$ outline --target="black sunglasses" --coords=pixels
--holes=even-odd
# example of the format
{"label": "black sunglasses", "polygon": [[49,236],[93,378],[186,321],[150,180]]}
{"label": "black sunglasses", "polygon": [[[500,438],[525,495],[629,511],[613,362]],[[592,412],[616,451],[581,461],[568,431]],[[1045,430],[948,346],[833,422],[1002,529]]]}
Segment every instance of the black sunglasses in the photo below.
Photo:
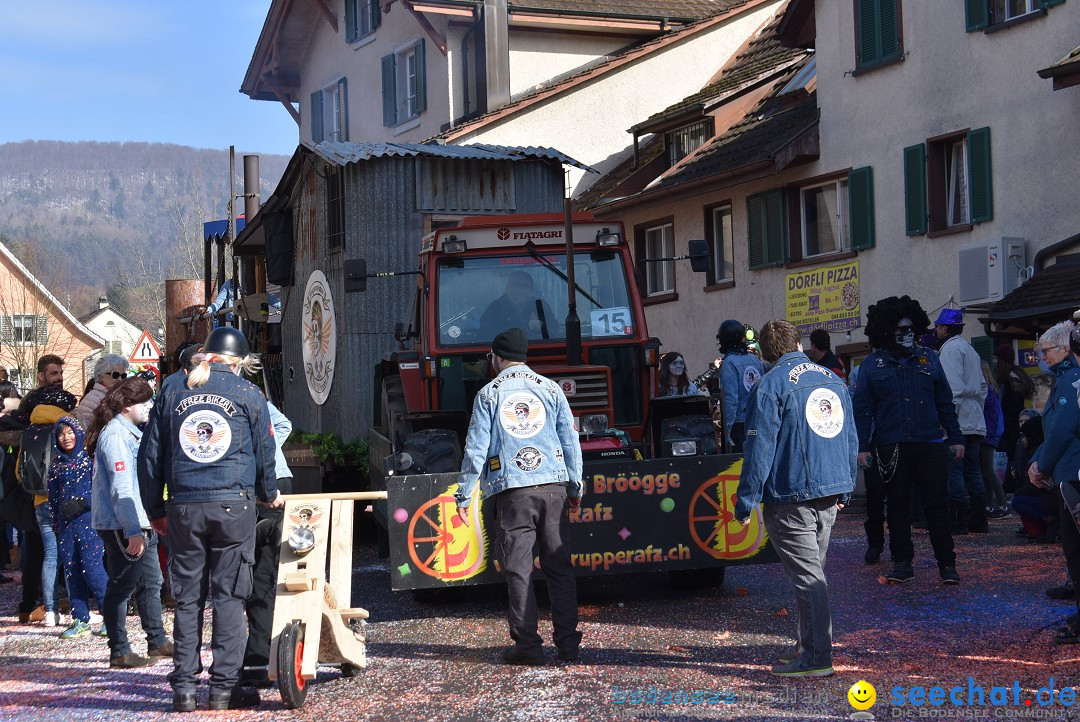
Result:
{"label": "black sunglasses", "polygon": [[126,378],[127,374],[126,372],[114,371],[109,374],[114,380]]}
{"label": "black sunglasses", "polygon": [[908,333],[913,331],[913,327],[908,325],[898,325],[897,332]]}

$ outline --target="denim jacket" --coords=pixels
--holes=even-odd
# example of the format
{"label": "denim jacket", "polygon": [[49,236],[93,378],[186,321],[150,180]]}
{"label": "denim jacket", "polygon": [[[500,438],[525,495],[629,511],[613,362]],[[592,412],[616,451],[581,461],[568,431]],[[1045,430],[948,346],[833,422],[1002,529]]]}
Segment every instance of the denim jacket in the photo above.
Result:
{"label": "denim jacket", "polygon": [[734,424],[746,421],[749,396],[754,386],[763,375],[763,367],[759,359],[751,353],[730,352],[724,357],[720,372],[721,385],[723,392],[723,401],[725,436],[731,442],[731,429]]}
{"label": "denim jacket", "polygon": [[765,504],[800,502],[836,495],[846,499],[854,487],[857,470],[857,442],[852,407],[844,382],[830,370],[814,363],[802,352],[791,352],[781,357],[749,394],[743,464],[734,512],[736,519],[747,519],[759,501]]}
{"label": "denim jacket", "polygon": [[291,422],[272,402],[267,401],[270,420],[273,428],[275,447],[275,479],[289,478],[293,476],[285,458],[282,448],[292,431],[293,427]]}
{"label": "denim jacket", "polygon": [[136,468],[136,460],[143,433],[124,416],[115,416],[102,430],[98,437],[94,458],[94,468],[92,484],[91,523],[95,530],[121,530],[126,538],[134,536],[149,528],[149,521],[140,496]]}
{"label": "denim jacket", "polygon": [[565,396],[557,384],[522,365],[515,365],[503,370],[495,379],[480,390],[474,401],[461,471],[455,496],[458,506],[469,506],[476,483],[481,482],[482,498],[488,498],[507,489],[553,483],[566,483],[568,496],[581,498],[583,491],[581,450],[571,411]]}
{"label": "denim jacket", "polygon": [[1031,461],[1037,461],[1040,472],[1058,484],[1064,481],[1077,479],[1080,468],[1080,439],[1076,435],[1080,427],[1080,407],[1078,403],[1078,390],[1080,386],[1080,370],[1071,354],[1050,369],[1055,378],[1043,412],[1044,442],[1033,456]]}
{"label": "denim jacket", "polygon": [[871,451],[871,446],[895,443],[938,442],[942,440],[942,428],[949,445],[963,444],[951,387],[935,352],[917,345],[911,356],[901,357],[880,349],[874,351],[860,365],[854,393],[855,418],[861,452]]}
{"label": "denim jacket", "polygon": [[210,379],[203,386],[192,389],[176,384],[163,389],[152,411],[139,452],[139,480],[144,501],[150,519],[165,517],[163,494],[166,484],[170,501],[194,502],[257,497],[260,501],[269,502],[277,496],[273,430],[265,397],[257,387],[233,373],[228,365],[211,363]]}

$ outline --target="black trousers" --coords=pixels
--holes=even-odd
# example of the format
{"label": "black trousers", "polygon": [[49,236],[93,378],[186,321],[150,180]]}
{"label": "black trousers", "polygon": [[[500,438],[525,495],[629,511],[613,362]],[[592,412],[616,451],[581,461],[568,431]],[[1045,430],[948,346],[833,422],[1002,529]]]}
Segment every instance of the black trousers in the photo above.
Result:
{"label": "black trousers", "polygon": [[228,501],[169,503],[167,509],[170,544],[169,570],[174,598],[177,604],[174,625],[174,670],[170,675],[170,682],[175,692],[194,692],[199,664],[199,647],[201,639],[203,601],[206,597],[207,571],[212,585],[213,603],[212,640],[213,662],[210,669],[210,692],[222,694],[231,692],[239,678],[247,636],[244,603],[252,592],[256,514],[254,501],[240,498]]}
{"label": "black trousers", "polygon": [[548,589],[553,627],[553,640],[557,648],[568,652],[577,650],[582,634],[577,630],[578,614],[575,579],[570,554],[570,535],[565,484],[560,483],[508,489],[495,495],[496,513],[496,548],[508,586],[509,608],[508,616],[510,636],[524,650],[539,650],[543,640],[537,632],[538,620],[536,601],[532,586],[534,547],[538,550],[540,564]]}
{"label": "black trousers", "polygon": [[[9,522],[22,533],[21,551],[22,595],[18,611],[25,613],[31,612],[37,607],[42,596],[42,569],[44,561],[44,546],[34,510],[33,497],[16,484],[5,484],[7,491],[0,503],[0,522]],[[13,474],[14,460],[8,455],[3,474]]]}
{"label": "black trousers", "polygon": [[885,542],[886,500],[886,486],[882,480],[875,460],[868,469],[864,469],[864,479],[866,495],[866,510],[867,518],[864,524],[868,545],[884,548]]}
{"label": "black trousers", "polygon": [[[893,562],[911,562],[914,558],[914,549],[911,537],[911,497],[913,490],[917,490],[922,500],[931,542],[939,567],[955,566],[955,554],[949,517],[946,483],[948,459],[946,446],[942,443],[902,443],[884,445],[878,448],[878,468],[886,487],[890,550]],[[890,478],[887,469],[897,445],[896,466]]]}
{"label": "black trousers", "polygon": [[252,594],[247,601],[248,637],[243,666],[247,668],[268,666],[275,601],[283,512],[279,509],[266,510],[259,508],[259,518],[255,531],[255,540]]}
{"label": "black trousers", "polygon": [[1062,545],[1068,571],[1071,579],[1075,582],[1080,579],[1080,531],[1077,527],[1076,522],[1060,493],[1055,492],[1060,510],[1060,530]]}

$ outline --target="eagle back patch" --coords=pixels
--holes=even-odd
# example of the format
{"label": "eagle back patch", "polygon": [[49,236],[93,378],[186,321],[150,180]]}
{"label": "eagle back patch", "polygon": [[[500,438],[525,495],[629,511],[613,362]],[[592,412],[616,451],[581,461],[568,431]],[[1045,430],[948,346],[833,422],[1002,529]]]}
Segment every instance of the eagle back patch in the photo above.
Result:
{"label": "eagle back patch", "polygon": [[231,428],[227,420],[214,410],[202,410],[187,416],[180,426],[179,435],[180,448],[189,459],[199,463],[211,463],[222,458],[231,447]]}

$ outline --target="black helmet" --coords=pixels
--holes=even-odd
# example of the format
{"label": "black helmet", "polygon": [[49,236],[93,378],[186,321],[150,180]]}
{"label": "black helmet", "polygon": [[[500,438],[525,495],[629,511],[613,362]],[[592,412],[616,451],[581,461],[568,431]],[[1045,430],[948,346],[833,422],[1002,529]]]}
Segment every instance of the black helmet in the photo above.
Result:
{"label": "black helmet", "polygon": [[734,349],[745,346],[745,329],[742,323],[736,320],[730,319],[723,322],[719,327],[716,337],[720,351],[726,353]]}
{"label": "black helmet", "polygon": [[242,358],[247,356],[250,352],[249,345],[245,336],[238,330],[231,327],[224,326],[213,329],[207,337],[203,345],[203,352],[210,354],[223,354]]}

